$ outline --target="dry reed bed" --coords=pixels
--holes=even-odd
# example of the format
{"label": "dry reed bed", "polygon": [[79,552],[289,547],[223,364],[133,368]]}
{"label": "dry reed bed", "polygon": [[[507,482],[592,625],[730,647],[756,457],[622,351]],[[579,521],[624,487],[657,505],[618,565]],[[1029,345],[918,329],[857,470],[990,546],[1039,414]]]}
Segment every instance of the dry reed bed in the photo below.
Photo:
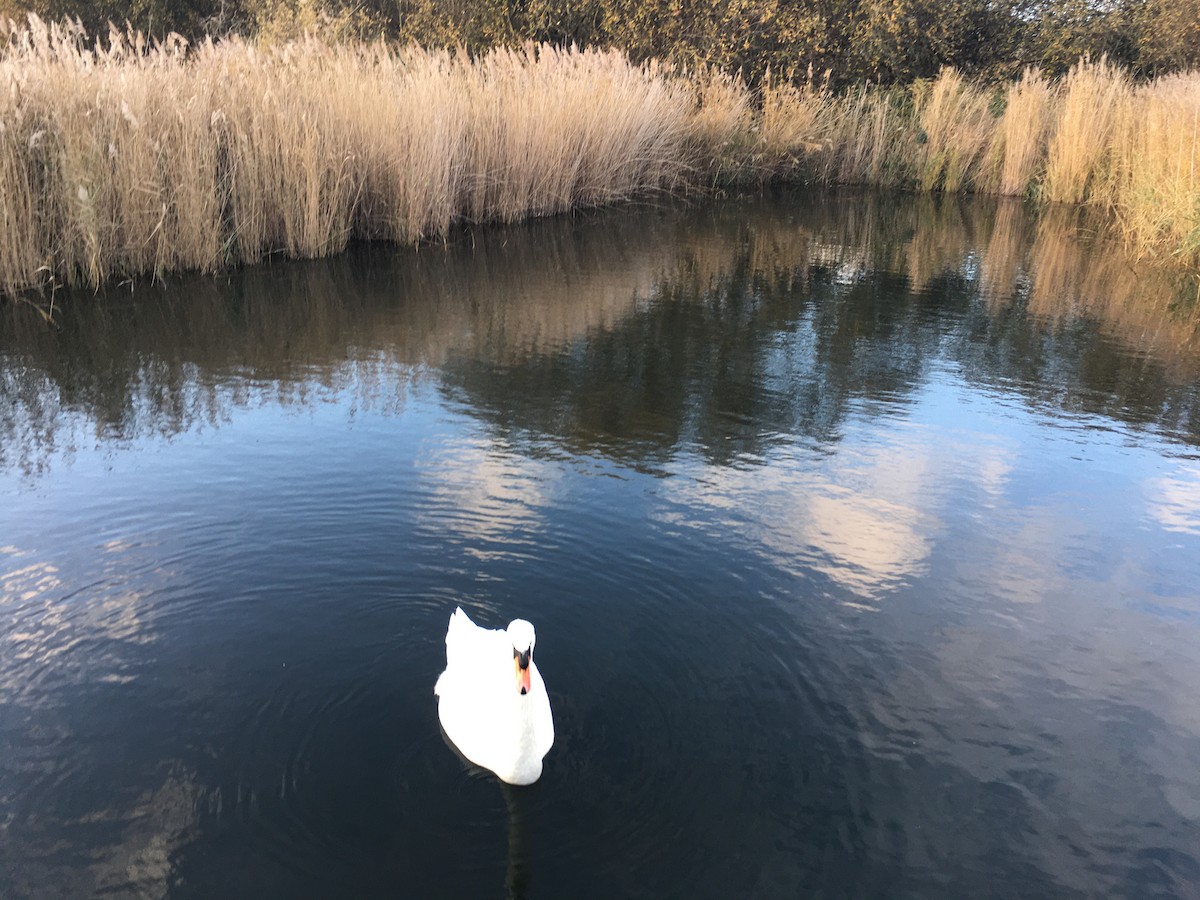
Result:
{"label": "dry reed bed", "polygon": [[810,78],[804,86],[770,81],[754,93],[736,78],[708,71],[686,74],[655,65],[634,66],[621,53],[534,48],[495,51],[473,61],[460,54],[374,45],[329,45],[314,38],[270,47],[235,39],[189,47],[178,39],[150,46],[140,36],[116,32],[90,46],[77,27],[9,23],[0,54],[0,294],[52,283],[98,284],[117,276],[188,269],[209,271],[276,252],[306,258],[338,251],[353,237],[409,242],[445,235],[456,222],[518,219],[708,183],[776,178],[941,191],[969,190],[1094,205],[1112,211],[1139,252],[1174,252],[1190,265],[1200,264],[1200,187],[1196,170],[1200,115],[1200,73],[1137,84],[1107,63],[1082,63],[1054,84],[1033,71],[1001,89],[973,84],[952,71],[906,88],[835,90]]}
{"label": "dry reed bed", "polygon": [[[1112,212],[1139,253],[1175,253],[1191,266],[1200,262],[1200,73],[1185,73],[1137,84],[1115,65],[1081,62],[1061,82],[1051,83],[1034,70],[1002,89],[971,83],[952,70],[944,70],[937,79],[901,89],[858,88],[842,95],[819,86],[801,90],[788,86],[766,88],[759,155],[767,169],[783,176],[802,171],[815,181],[1024,196],[1052,203],[1086,204]],[[802,135],[774,123],[807,123]],[[793,149],[801,141],[806,149],[800,153]]]}
{"label": "dry reed bed", "polygon": [[149,47],[137,36],[113,32],[105,42],[88,47],[77,28],[34,21],[11,32],[0,60],[0,290],[11,293],[45,282],[99,284],[115,276],[193,268],[208,271],[275,252],[307,258],[338,251],[354,236],[409,242],[445,234],[454,221],[515,220],[682,186],[696,167],[695,90],[685,80],[666,77],[653,65],[636,67],[615,52],[572,52],[543,47],[496,51],[474,62],[456,54],[383,46],[331,46],[314,39],[266,48],[236,39],[188,48],[180,39]]}

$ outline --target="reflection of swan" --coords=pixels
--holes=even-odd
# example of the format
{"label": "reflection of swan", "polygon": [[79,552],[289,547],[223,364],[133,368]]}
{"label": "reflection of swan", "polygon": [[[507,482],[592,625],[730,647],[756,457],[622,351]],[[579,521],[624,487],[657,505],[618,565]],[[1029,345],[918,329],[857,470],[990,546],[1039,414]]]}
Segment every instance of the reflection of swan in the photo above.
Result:
{"label": "reflection of swan", "polygon": [[[508,850],[505,879],[505,900],[524,900],[528,897],[531,878],[530,854],[527,839],[533,793],[529,790],[519,789],[500,781],[499,786],[506,805]],[[460,753],[442,728],[442,737],[452,752],[456,754],[465,765],[478,772],[477,768]]]}
{"label": "reflection of swan", "polygon": [[544,683],[533,660],[535,636],[533,625],[522,619],[513,620],[506,630],[491,630],[477,627],[459,607],[450,619],[446,637],[447,666],[434,687],[439,699],[439,718],[448,737],[468,760],[495,773],[501,780],[513,784],[531,784],[541,776],[543,758],[553,744],[554,734],[550,705]]}
{"label": "reflection of swan", "polygon": [[528,852],[526,845],[526,821],[528,807],[521,801],[525,792],[514,791],[511,787],[501,784],[506,805],[508,824],[508,851],[505,886],[505,900],[524,900],[528,896],[530,879]]}

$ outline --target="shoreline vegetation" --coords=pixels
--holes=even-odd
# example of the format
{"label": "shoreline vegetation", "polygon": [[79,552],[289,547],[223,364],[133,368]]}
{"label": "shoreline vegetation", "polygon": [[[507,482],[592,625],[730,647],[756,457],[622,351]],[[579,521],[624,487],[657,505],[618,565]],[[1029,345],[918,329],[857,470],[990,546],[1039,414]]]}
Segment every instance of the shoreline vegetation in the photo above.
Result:
{"label": "shoreline vegetation", "polygon": [[79,25],[32,18],[0,26],[0,293],[10,296],[61,285],[99,286],[113,279],[186,270],[215,271],[278,253],[297,258],[326,256],[359,239],[412,243],[445,238],[457,223],[508,222],[648,196],[682,195],[775,182],[861,185],[928,192],[966,191],[1023,197],[1044,204],[1083,204],[1109,215],[1136,255],[1168,258],[1193,269],[1200,264],[1200,72],[1180,73],[1139,81],[1106,60],[1080,62],[1059,79],[1029,69],[1015,81],[991,85],[949,70],[905,86],[834,87],[828,78],[764,79],[755,86],[712,68],[685,69],[652,61],[636,64],[619,51],[565,49],[533,44],[479,53],[306,37],[269,44],[233,37],[190,44],[175,35],[160,42],[116,28],[93,42]]}

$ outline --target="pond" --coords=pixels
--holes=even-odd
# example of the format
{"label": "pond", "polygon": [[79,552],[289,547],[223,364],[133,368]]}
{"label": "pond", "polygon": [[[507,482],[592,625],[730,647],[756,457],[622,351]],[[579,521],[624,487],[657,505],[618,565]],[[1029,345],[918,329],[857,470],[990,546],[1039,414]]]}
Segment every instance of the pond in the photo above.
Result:
{"label": "pond", "polygon": [[[471,232],[420,250],[362,247],[328,262],[276,263],[213,279],[193,276],[70,299],[53,330],[26,306],[0,309],[0,893],[5,897],[397,897],[664,898],[1183,896],[1200,889],[1200,364],[1194,282],[1136,269],[1061,209],[1036,221],[1014,204],[841,193],[634,208]],[[455,605],[492,628],[520,615],[533,621],[558,735],[537,785],[510,789],[460,759],[441,736],[433,694]]]}

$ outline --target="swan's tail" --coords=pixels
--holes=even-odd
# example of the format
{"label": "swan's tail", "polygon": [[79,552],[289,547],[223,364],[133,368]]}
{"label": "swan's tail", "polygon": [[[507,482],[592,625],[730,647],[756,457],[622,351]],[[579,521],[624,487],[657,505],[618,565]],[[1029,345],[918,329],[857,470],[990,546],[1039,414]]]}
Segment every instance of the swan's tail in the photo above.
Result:
{"label": "swan's tail", "polygon": [[[470,665],[472,658],[478,657],[480,636],[486,631],[475,624],[459,606],[450,617],[446,637],[447,671],[442,675],[445,677],[458,666]],[[439,692],[435,685],[435,693]]]}
{"label": "swan's tail", "polygon": [[446,639],[448,653],[451,646],[464,641],[469,641],[471,637],[478,628],[461,607],[456,607],[455,612],[450,616]]}

